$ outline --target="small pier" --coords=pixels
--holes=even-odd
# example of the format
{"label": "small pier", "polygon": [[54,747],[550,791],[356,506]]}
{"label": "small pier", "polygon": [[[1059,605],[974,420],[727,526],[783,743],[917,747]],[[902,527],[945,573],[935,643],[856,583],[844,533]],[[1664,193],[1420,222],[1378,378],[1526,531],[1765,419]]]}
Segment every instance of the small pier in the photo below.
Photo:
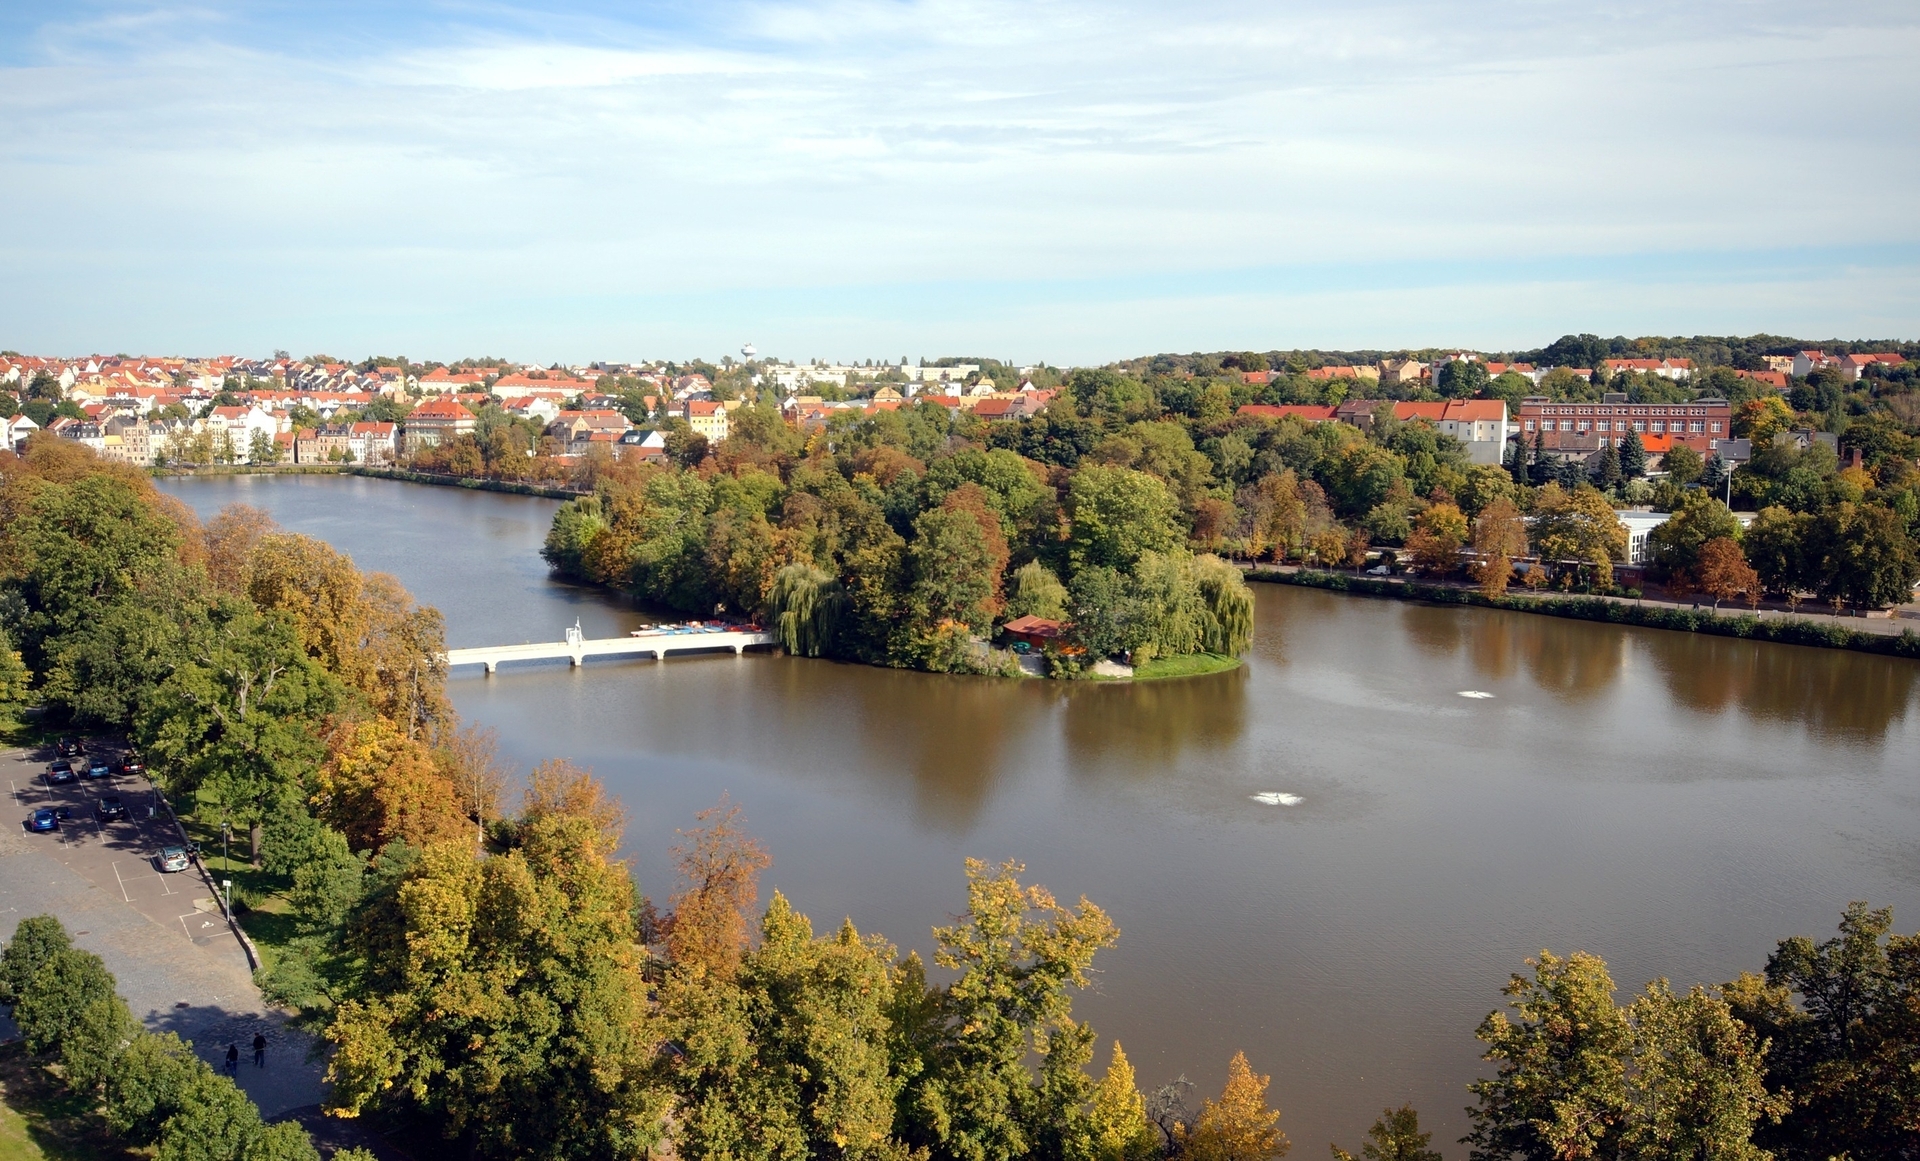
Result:
{"label": "small pier", "polygon": [[627,657],[650,656],[659,661],[670,654],[729,650],[740,655],[746,648],[772,646],[777,642],[772,632],[741,629],[666,629],[614,638],[586,639],[577,623],[566,631],[565,641],[456,649],[448,650],[444,656],[449,667],[470,664],[482,664],[489,675],[503,662],[569,659],[573,666],[580,666],[589,657]]}

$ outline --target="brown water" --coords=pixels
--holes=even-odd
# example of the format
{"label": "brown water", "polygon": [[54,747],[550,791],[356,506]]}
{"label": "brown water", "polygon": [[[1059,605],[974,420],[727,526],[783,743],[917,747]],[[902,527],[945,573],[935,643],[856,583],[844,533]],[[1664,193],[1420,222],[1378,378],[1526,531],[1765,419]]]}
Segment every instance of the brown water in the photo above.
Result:
{"label": "brown water", "polygon": [[[627,851],[644,890],[665,897],[673,829],[729,791],[776,857],[767,879],[824,927],[844,915],[913,947],[964,904],[962,858],[1022,859],[1029,879],[1102,904],[1124,931],[1078,1011],[1125,1044],[1145,1086],[1182,1074],[1215,1092],[1235,1048],[1274,1078],[1272,1094],[1301,1156],[1320,1156],[1330,1139],[1352,1148],[1381,1107],[1413,1101],[1450,1157],[1463,1156],[1465,1084],[1480,1072],[1472,1031],[1527,954],[1583,948],[1607,957],[1624,989],[1656,977],[1715,982],[1760,965],[1778,937],[1829,932],[1848,899],[1894,905],[1903,930],[1920,927],[1920,664],[1870,656],[1258,586],[1256,649],[1242,671],[1163,684],[1079,686],[945,677],[765,656],[539,665],[456,675],[450,689],[462,714],[495,727],[520,763],[563,754],[596,768],[633,811]],[[554,502],[350,478],[234,477],[163,484],[205,514],[235,500],[267,507],[286,527],[323,537],[445,611],[452,646],[556,639],[577,616],[590,637],[623,632],[645,618],[616,598],[550,582],[537,555]],[[1261,805],[1250,794],[1297,794],[1298,805]]]}

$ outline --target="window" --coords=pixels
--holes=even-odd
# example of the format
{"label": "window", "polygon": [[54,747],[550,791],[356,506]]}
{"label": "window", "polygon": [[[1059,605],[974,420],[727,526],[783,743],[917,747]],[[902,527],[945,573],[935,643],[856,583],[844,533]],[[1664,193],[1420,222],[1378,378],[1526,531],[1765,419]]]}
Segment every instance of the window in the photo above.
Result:
{"label": "window", "polygon": [[1713,433],[1718,434],[1722,429],[1720,421],[1713,421],[1710,425],[1710,431]]}
{"label": "window", "polygon": [[1688,430],[1692,433],[1700,433],[1703,429],[1703,421],[1695,420],[1688,423]]}
{"label": "window", "polygon": [[1573,430],[1573,420],[1564,419],[1559,421],[1559,430],[1563,432],[1569,432]]}
{"label": "window", "polygon": [[1664,434],[1666,427],[1665,422],[1661,420],[1653,420],[1651,429],[1654,434]]}
{"label": "window", "polygon": [[1634,432],[1642,432],[1646,429],[1644,421],[1638,420],[1633,420],[1631,427]]}
{"label": "window", "polygon": [[1580,420],[1578,424],[1578,431],[1585,434],[1589,429],[1590,425],[1587,420]]}
{"label": "window", "polygon": [[1534,431],[1535,429],[1535,421],[1530,419],[1524,421],[1524,429],[1529,432]]}

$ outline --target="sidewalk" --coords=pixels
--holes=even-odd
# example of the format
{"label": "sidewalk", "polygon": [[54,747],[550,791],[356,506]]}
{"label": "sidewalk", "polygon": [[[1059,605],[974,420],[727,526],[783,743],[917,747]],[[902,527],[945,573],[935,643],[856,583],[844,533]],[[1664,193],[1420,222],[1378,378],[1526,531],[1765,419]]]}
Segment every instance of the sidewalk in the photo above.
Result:
{"label": "sidewalk", "polygon": [[[1724,603],[1716,613],[1709,600],[1695,604],[1692,598],[1648,597],[1634,598],[1600,594],[1565,593],[1542,591],[1538,595],[1544,597],[1572,596],[1633,606],[1694,611],[1729,618],[1752,616],[1770,620],[1793,620],[1835,625],[1852,631],[1898,637],[1904,631],[1920,632],[1920,620],[1898,614],[1907,609],[1920,617],[1920,605],[1897,606],[1892,617],[1837,616],[1814,604],[1803,604],[1798,612],[1766,603],[1756,610],[1737,604]],[[1305,568],[1299,565],[1234,561],[1244,572],[1260,571],[1290,575],[1305,572],[1352,577],[1383,585],[1405,587],[1416,584],[1424,588],[1445,588],[1460,591],[1479,591],[1476,585],[1453,580],[1413,578],[1404,575],[1372,576],[1351,569]],[[1518,584],[1508,589],[1508,595],[1521,598],[1536,594]]]}

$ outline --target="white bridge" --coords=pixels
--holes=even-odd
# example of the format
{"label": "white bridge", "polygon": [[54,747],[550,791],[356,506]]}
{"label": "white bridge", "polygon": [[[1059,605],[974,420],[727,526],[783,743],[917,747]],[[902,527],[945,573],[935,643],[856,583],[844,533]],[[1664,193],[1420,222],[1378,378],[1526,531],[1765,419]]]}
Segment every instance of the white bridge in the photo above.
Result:
{"label": "white bridge", "polygon": [[672,654],[730,649],[737,655],[749,647],[776,645],[775,634],[764,631],[700,629],[642,632],[624,637],[586,640],[578,624],[567,629],[565,641],[448,650],[444,655],[447,665],[482,664],[491,675],[502,662],[570,659],[573,666],[581,666],[587,658],[614,656],[634,657],[648,655],[658,660]]}

